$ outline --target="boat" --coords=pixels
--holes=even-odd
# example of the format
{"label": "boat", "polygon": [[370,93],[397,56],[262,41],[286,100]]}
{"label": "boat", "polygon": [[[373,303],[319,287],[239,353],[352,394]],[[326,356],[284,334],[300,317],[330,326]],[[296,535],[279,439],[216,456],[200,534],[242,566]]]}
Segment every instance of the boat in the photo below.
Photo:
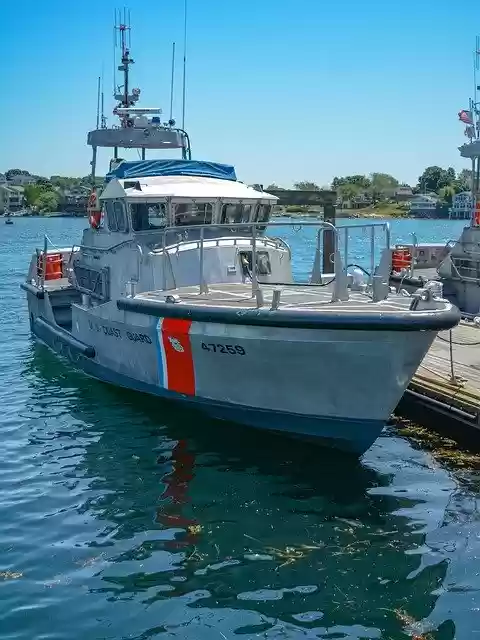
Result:
{"label": "boat", "polygon": [[9,225],[13,225],[13,220],[11,218],[7,217],[5,221],[5,224]]}
{"label": "boat", "polygon": [[[423,268],[421,264],[413,275],[413,269],[406,264],[401,270],[401,258],[397,263],[399,267],[396,273],[392,275],[391,282],[411,290],[424,284],[425,279],[435,280],[442,289],[442,295],[458,308],[465,319],[472,319],[480,315],[480,150],[480,104],[476,95],[470,101],[469,109],[464,109],[459,112],[459,119],[465,126],[465,131],[468,141],[459,147],[460,155],[471,162],[471,191],[459,194],[461,205],[461,217],[467,217],[468,222],[457,240],[450,240],[438,254],[441,259],[435,268]],[[480,60],[480,40],[475,51],[477,65]],[[414,262],[414,248],[406,258],[406,262]],[[460,218],[460,212],[452,217]],[[473,85],[478,89],[476,80]]]}
{"label": "boat", "polygon": [[[190,139],[184,127],[178,129],[172,119],[162,124],[159,109],[135,107],[141,91],[128,92],[130,52],[125,43],[125,25],[120,25],[124,92],[116,95],[119,126],[108,128],[104,124],[87,135],[92,149],[92,186],[94,184],[98,148],[113,148],[113,157],[102,189],[93,187],[89,201],[88,224],[77,248],[49,248],[48,240],[33,254],[23,287],[26,294],[33,337],[94,379],[188,405],[216,419],[263,429],[332,446],[359,456],[365,452],[379,435],[439,330],[453,328],[460,318],[457,309],[427,286],[412,295],[392,291],[388,282],[391,266],[388,224],[370,223],[364,227],[382,226],[385,245],[377,265],[372,241],[371,270],[367,275],[348,267],[348,249],[343,260],[339,246],[342,230],[326,222],[269,222],[277,197],[240,181],[232,165],[191,159]],[[315,243],[309,279],[301,282],[294,278],[292,248],[277,234],[300,224],[311,230]],[[332,273],[322,273],[324,238],[333,239]],[[177,150],[180,158],[146,159],[146,151]],[[130,162],[119,157],[119,149],[138,149],[142,159]]]}

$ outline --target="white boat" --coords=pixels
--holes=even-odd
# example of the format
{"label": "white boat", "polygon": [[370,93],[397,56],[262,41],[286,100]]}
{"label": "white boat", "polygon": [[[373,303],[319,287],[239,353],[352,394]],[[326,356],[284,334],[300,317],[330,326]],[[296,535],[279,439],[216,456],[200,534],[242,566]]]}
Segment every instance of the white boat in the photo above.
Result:
{"label": "white boat", "polygon": [[[361,455],[377,438],[439,330],[451,328],[460,320],[456,308],[427,288],[409,296],[392,293],[388,283],[391,266],[388,225],[381,225],[385,232],[385,245],[379,264],[375,265],[373,245],[371,260],[374,268],[365,280],[357,272],[347,273],[348,254],[342,262],[339,247],[340,230],[325,222],[301,223],[316,230],[317,245],[308,281],[297,283],[292,274],[292,249],[277,235],[298,223],[275,222],[275,235],[270,235],[268,224],[276,197],[238,181],[233,166],[190,159],[190,142],[185,131],[139,116],[129,110],[133,97],[124,95],[119,105],[120,128],[99,128],[87,137],[93,148],[93,170],[98,146],[114,146],[114,159],[103,190],[92,195],[89,222],[77,247],[60,250],[44,247],[33,255],[24,285],[33,335],[93,378],[193,406],[213,417],[309,439]],[[180,148],[183,159],[121,161],[116,151],[123,146],[147,149]],[[334,238],[333,274],[321,274],[322,239],[325,233]],[[122,62],[128,88],[129,52],[124,50]]]}

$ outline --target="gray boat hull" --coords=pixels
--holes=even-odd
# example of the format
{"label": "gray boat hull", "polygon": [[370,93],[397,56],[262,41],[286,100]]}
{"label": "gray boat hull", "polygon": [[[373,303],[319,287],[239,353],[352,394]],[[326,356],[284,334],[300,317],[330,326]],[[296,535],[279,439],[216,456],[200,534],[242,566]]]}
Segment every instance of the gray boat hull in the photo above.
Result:
{"label": "gray boat hull", "polygon": [[[42,342],[90,376],[104,382],[180,402],[195,408],[214,418],[304,438],[359,455],[365,452],[376,439],[402,396],[412,376],[435,336],[433,331],[402,332],[396,331],[327,330],[277,328],[190,321],[186,319],[161,318],[116,310],[118,321],[111,321],[114,309],[89,308],[72,305],[72,332],[65,331],[48,318],[48,295],[43,300],[28,292],[32,332]],[[106,318],[98,316],[102,309]]]}

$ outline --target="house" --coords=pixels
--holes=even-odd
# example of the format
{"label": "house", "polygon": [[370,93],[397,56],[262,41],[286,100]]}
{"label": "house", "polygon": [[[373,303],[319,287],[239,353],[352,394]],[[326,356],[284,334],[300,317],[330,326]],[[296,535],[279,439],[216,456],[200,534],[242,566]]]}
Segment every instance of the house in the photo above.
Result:
{"label": "house", "polygon": [[65,212],[69,213],[86,214],[86,210],[91,189],[85,186],[78,186],[66,189],[59,190],[60,200],[60,209]]}
{"label": "house", "polygon": [[449,218],[454,219],[462,219],[466,220],[471,218],[474,205],[472,195],[470,191],[466,191],[457,194],[453,196],[452,202],[452,206],[449,210]]}
{"label": "house", "polygon": [[38,177],[34,176],[25,174],[17,174],[19,175],[14,175],[8,180],[8,184],[12,186],[24,186],[36,183]]}
{"label": "house", "polygon": [[24,206],[24,202],[25,200],[23,187],[18,187],[3,184],[0,184],[0,214],[10,213],[21,210]]}
{"label": "house", "polygon": [[373,202],[372,198],[369,194],[365,193],[361,193],[350,199],[344,199],[340,196],[337,198],[336,205],[337,206],[344,209],[359,209],[364,208],[370,206]]}
{"label": "house", "polygon": [[0,174],[0,185],[3,185],[7,183],[7,180],[5,175],[1,173]]}
{"label": "house", "polygon": [[397,187],[394,191],[394,198],[397,203],[410,201],[413,197],[413,192],[411,187],[407,185],[402,185]]}
{"label": "house", "polygon": [[421,194],[416,194],[409,202],[410,214],[415,217],[434,217],[436,213],[439,203],[439,198],[433,195]]}

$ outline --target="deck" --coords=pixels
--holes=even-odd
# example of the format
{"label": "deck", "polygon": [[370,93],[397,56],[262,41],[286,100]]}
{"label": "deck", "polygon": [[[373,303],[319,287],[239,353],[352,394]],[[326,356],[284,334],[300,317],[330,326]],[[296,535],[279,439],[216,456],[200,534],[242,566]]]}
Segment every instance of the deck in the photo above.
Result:
{"label": "deck", "polygon": [[[387,300],[374,303],[370,294],[349,291],[349,302],[332,302],[332,290],[331,285],[320,286],[316,285],[282,284],[281,288],[280,309],[300,309],[321,310],[327,313],[334,313],[340,311],[351,313],[361,311],[376,314],[381,310],[385,314],[408,311],[412,298],[398,295],[390,295]],[[199,294],[199,286],[184,286],[174,292],[178,294],[180,303],[201,307],[207,307],[211,306],[229,308],[253,309],[257,308],[257,300],[252,295],[252,285],[241,283],[226,283],[222,284],[209,284],[206,294]],[[137,294],[136,299],[148,301],[164,301],[171,292],[159,290]],[[262,283],[261,288],[264,308],[271,306],[276,286]]]}
{"label": "deck", "polygon": [[444,417],[451,427],[467,427],[476,431],[480,429],[480,329],[472,322],[463,321],[451,331],[443,331],[439,333],[413,379],[406,394],[405,401],[398,407],[400,415],[411,413],[408,408],[413,401],[427,409],[440,418]]}

